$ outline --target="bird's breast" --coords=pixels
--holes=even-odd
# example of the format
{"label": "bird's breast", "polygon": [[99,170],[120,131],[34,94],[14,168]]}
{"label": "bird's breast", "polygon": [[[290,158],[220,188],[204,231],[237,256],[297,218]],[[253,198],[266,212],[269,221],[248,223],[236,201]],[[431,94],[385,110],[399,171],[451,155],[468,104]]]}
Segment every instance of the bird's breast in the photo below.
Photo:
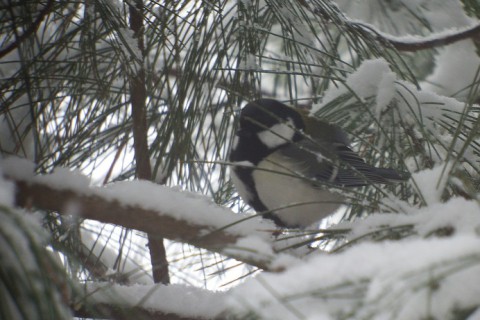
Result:
{"label": "bird's breast", "polygon": [[307,177],[303,177],[296,168],[301,168],[303,164],[300,161],[296,163],[291,163],[291,158],[284,159],[280,153],[275,153],[258,164],[252,175],[256,190],[259,198],[266,207],[270,210],[288,227],[296,227],[305,228],[322,219],[336,211],[342,203],[343,198],[340,194],[331,192],[327,189],[316,186],[309,182]]}

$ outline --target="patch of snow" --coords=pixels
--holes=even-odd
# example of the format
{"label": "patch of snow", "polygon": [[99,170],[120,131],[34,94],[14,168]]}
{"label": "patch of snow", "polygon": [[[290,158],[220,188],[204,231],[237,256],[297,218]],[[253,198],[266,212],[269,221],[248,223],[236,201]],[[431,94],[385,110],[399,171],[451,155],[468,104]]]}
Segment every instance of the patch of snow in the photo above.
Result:
{"label": "patch of snow", "polygon": [[375,96],[377,94],[379,85],[384,77],[385,74],[391,73],[388,63],[383,59],[377,59],[373,60],[368,60],[361,64],[361,66],[347,78],[346,82],[347,86],[361,98],[367,98],[371,96]]}
{"label": "patch of snow", "polygon": [[469,201],[463,198],[453,198],[444,203],[438,202],[420,209],[410,208],[411,212],[407,214],[399,213],[381,213],[369,215],[365,219],[352,222],[342,222],[332,228],[332,230],[339,229],[351,229],[346,240],[360,238],[376,230],[405,226],[411,226],[414,231],[422,237],[430,236],[436,231],[443,228],[451,228],[455,234],[465,234],[478,235],[480,232],[480,207],[478,203],[474,201]]}
{"label": "patch of snow", "polygon": [[86,283],[87,295],[91,302],[113,304],[128,307],[140,306],[147,309],[164,312],[165,314],[170,313],[188,318],[192,317],[206,319],[212,319],[218,317],[225,309],[225,294],[221,292],[215,292],[188,286],[171,284],[167,286],[158,284],[152,285],[138,285],[126,286],[107,284],[94,284]]}
{"label": "patch of snow", "polygon": [[31,180],[34,176],[35,166],[33,162],[24,158],[14,157],[9,157],[4,159],[0,159],[0,166],[4,174],[23,180]]}
{"label": "patch of snow", "polygon": [[[153,210],[180,220],[184,220],[199,225],[209,226],[212,229],[219,229],[228,226],[225,231],[233,234],[244,235],[248,235],[259,229],[274,229],[273,223],[257,217],[238,222],[248,216],[236,214],[229,210],[214,203],[211,198],[201,195],[176,188],[161,186],[148,181],[130,181],[128,182],[121,182],[110,185],[106,188],[96,189],[96,194],[106,199],[119,202],[125,206],[137,206],[149,210]],[[268,233],[257,232],[256,234],[264,238],[268,236]]]}
{"label": "patch of snow", "polygon": [[0,161],[0,205],[3,205],[9,207],[13,207],[14,204],[15,188],[14,184],[10,181],[5,180],[3,176],[3,170],[1,164],[1,159]]}
{"label": "patch of snow", "polygon": [[333,86],[327,90],[321,103],[313,105],[311,112],[312,116],[324,106],[330,103],[337,98],[348,93],[354,93],[355,96],[362,100],[372,97],[376,97],[376,110],[377,114],[384,110],[394,97],[396,88],[394,84],[396,80],[396,75],[391,71],[387,62],[382,58],[379,59],[367,60],[362,63],[359,68],[347,77],[344,86]]}
{"label": "patch of snow", "polygon": [[302,260],[293,256],[289,254],[276,253],[274,260],[269,265],[272,270],[281,270],[285,269],[290,268],[303,262],[302,261]]}
{"label": "patch of snow", "polygon": [[395,73],[386,71],[388,72],[382,72],[380,81],[378,84],[376,95],[376,104],[375,109],[377,118],[380,118],[381,114],[387,107],[394,98],[396,91],[395,85],[396,77]]}
{"label": "patch of snow", "polygon": [[234,245],[229,246],[229,247],[223,251],[227,255],[232,255],[236,257],[242,257],[248,260],[260,261],[265,259],[270,261],[274,255],[272,247],[270,243],[265,242],[265,239],[260,238],[255,235],[240,238]]}
{"label": "patch of snow", "polygon": [[56,167],[53,173],[48,175],[36,176],[36,180],[41,183],[55,188],[60,185],[64,188],[72,189],[77,190],[88,190],[90,183],[90,179],[84,175],[79,171],[61,167]]}
{"label": "patch of snow", "polygon": [[[264,273],[250,279],[230,292],[228,301],[230,308],[237,311],[239,315],[253,314],[265,319],[297,319],[301,317],[308,319],[337,319],[349,314],[349,318],[362,319],[410,319],[427,318],[427,314],[437,319],[447,319],[454,308],[468,308],[480,304],[480,255],[478,251],[480,240],[476,235],[462,235],[446,239],[419,239],[396,242],[366,243],[358,245],[343,253],[331,255],[318,255],[279,274]],[[433,283],[439,283],[439,288],[433,287]]]}
{"label": "patch of snow", "polygon": [[414,187],[418,188],[418,192],[423,198],[428,205],[434,204],[440,202],[445,187],[448,179],[451,168],[451,164],[440,164],[431,169],[425,169],[419,172],[412,174],[411,180]]}
{"label": "patch of snow", "polygon": [[480,59],[474,42],[470,40],[464,40],[445,47],[441,48],[435,58],[435,68],[432,74],[427,78],[425,82],[421,84],[423,89],[432,91],[447,96],[455,96],[462,100],[466,100],[471,90],[470,86],[474,80],[480,66]]}

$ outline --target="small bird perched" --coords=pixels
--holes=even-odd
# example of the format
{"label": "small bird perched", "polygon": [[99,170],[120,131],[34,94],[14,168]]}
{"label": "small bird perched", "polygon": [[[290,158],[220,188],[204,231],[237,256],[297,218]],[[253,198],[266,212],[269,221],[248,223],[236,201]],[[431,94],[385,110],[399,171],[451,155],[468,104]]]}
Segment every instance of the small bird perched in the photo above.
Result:
{"label": "small bird perched", "polygon": [[356,187],[374,184],[388,184],[397,183],[408,179],[408,174],[400,174],[392,169],[377,168],[368,164],[349,148],[349,142],[346,134],[338,127],[307,115],[305,111],[289,107],[278,101],[271,99],[260,99],[247,104],[241,111],[239,126],[230,155],[230,160],[233,164],[231,178],[240,196],[258,212],[263,212],[263,217],[273,220],[277,226],[285,228],[305,228],[333,213],[344,202],[344,197],[338,191],[328,190],[336,187]]}

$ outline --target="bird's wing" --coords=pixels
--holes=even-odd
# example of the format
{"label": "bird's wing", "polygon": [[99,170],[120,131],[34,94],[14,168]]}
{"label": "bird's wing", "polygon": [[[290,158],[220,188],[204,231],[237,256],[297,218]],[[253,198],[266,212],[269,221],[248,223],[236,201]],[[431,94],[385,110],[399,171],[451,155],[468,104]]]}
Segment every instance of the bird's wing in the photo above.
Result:
{"label": "bird's wing", "polygon": [[405,180],[394,169],[383,169],[374,167],[368,164],[346,145],[342,143],[338,142],[331,144],[324,143],[307,139],[303,140],[285,147],[278,150],[287,161],[296,162],[300,174],[307,178],[336,186],[357,187],[372,184],[385,184]]}
{"label": "bird's wing", "polygon": [[342,144],[335,144],[335,148],[340,164],[339,174],[337,175],[336,180],[339,184],[349,186],[358,186],[370,184],[388,184],[398,182],[405,180],[405,177],[401,176],[396,170],[385,168],[377,168],[368,164],[356,153],[347,146]]}

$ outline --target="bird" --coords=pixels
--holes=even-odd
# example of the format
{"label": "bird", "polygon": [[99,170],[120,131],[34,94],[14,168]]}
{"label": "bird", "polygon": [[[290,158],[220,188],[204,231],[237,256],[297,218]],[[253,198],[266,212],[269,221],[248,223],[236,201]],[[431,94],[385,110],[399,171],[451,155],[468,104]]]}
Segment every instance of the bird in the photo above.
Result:
{"label": "bird", "polygon": [[262,214],[263,218],[273,220],[277,227],[289,229],[296,228],[304,229],[332,214],[346,201],[341,188],[350,187],[359,187],[375,184],[393,184],[403,182],[409,178],[409,174],[386,168],[379,168],[368,164],[355,152],[351,149],[347,134],[339,127],[309,115],[308,111],[288,106],[274,99],[261,98],[246,104],[240,113],[238,129],[235,134],[229,156],[231,166],[231,179],[240,197],[257,212]]}

